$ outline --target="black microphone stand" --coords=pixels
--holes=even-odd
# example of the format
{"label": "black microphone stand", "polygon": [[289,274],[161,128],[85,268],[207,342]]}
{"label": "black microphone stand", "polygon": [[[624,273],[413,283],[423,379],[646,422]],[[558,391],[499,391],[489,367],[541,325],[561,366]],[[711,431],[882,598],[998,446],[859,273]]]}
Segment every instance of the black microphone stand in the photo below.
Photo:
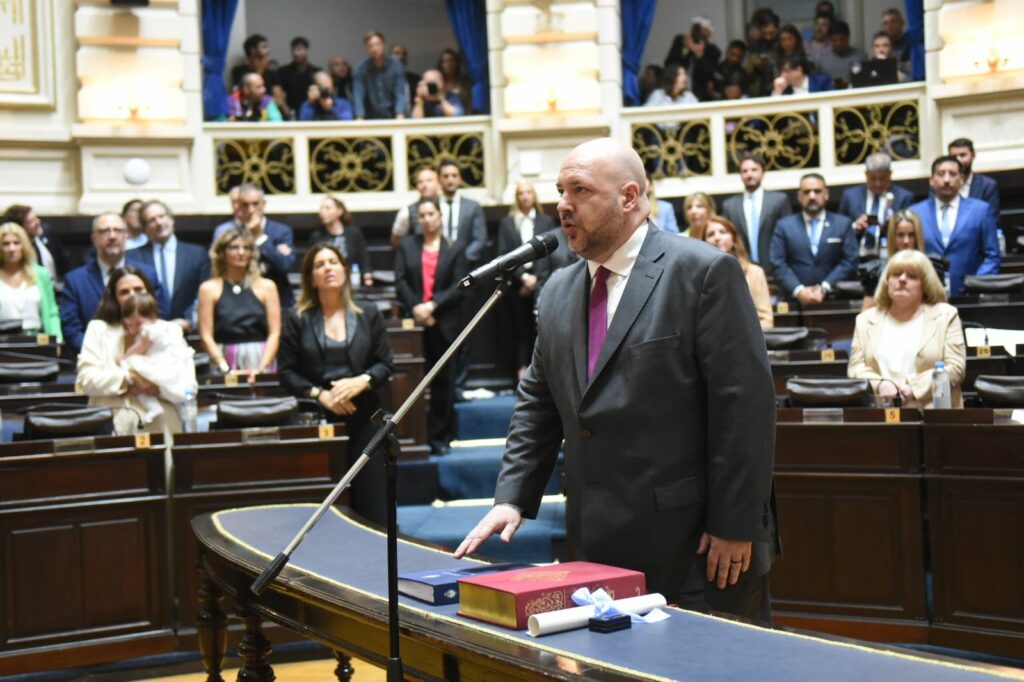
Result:
{"label": "black microphone stand", "polygon": [[400,637],[398,602],[397,535],[397,500],[396,481],[397,461],[400,455],[400,444],[393,432],[411,407],[443,369],[483,318],[512,284],[505,272],[494,292],[391,418],[381,410],[374,415],[374,420],[380,427],[357,460],[345,474],[282,552],[278,554],[256,579],[250,589],[256,595],[260,595],[285,567],[294,551],[368,462],[382,450],[386,440],[387,508],[388,617],[390,650],[387,666],[387,682],[402,682],[403,672],[399,649]]}

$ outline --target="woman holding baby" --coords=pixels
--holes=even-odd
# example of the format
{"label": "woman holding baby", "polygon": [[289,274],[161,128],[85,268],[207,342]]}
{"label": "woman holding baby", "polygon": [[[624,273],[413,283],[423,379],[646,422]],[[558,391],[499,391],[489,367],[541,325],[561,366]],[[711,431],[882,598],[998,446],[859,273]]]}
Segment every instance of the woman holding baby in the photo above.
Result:
{"label": "woman holding baby", "polygon": [[179,407],[188,391],[196,392],[197,388],[192,350],[185,341],[179,325],[159,320],[153,287],[139,270],[130,265],[112,270],[95,317],[88,325],[78,360],[77,384],[89,398],[89,405],[113,407],[115,430],[119,435],[141,431],[170,435],[181,430]]}

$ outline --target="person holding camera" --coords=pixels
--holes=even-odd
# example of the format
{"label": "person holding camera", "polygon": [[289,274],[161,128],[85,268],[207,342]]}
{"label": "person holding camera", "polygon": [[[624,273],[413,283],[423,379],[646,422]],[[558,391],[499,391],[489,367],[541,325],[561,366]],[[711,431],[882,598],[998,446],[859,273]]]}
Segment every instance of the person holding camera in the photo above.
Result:
{"label": "person holding camera", "polygon": [[304,121],[350,120],[354,118],[352,106],[348,99],[334,95],[334,83],[330,73],[319,69],[313,76],[313,83],[308,87],[307,96],[307,101],[303,102],[300,111],[299,120]]}
{"label": "person holding camera", "polygon": [[441,71],[435,69],[426,70],[417,86],[414,98],[411,116],[415,118],[444,117],[460,116],[465,114],[465,106],[459,94],[447,90]]}
{"label": "person holding camera", "polygon": [[861,257],[879,255],[886,226],[894,213],[907,208],[913,203],[914,195],[911,191],[892,183],[891,158],[887,153],[879,151],[869,155],[865,161],[865,184],[855,186],[845,189],[837,212],[850,218],[859,244]]}
{"label": "person holding camera", "polygon": [[722,57],[722,51],[717,45],[711,42],[713,28],[709,19],[703,16],[697,16],[693,18],[689,33],[680,34],[675,37],[665,60],[665,67],[668,68],[670,64],[681,64],[690,76],[693,95],[700,101],[714,99],[708,85],[714,80],[715,71]]}

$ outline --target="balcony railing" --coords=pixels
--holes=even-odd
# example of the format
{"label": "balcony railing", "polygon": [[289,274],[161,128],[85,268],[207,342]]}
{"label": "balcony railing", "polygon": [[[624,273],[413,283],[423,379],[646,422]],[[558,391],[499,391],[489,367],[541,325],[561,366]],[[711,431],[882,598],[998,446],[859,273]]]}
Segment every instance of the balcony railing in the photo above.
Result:
{"label": "balcony railing", "polygon": [[819,170],[833,183],[861,181],[865,157],[877,150],[887,151],[893,158],[898,175],[926,176],[934,142],[924,133],[928,110],[924,83],[904,85],[824,93],[800,97],[791,96],[683,106],[627,109],[622,112],[623,128],[648,170],[659,183],[659,193],[668,197],[695,191],[730,192],[737,191],[738,162],[744,152],[759,151],[766,162],[766,170],[773,172],[772,186],[795,187],[801,174]]}
{"label": "balcony railing", "polygon": [[[766,159],[770,188],[795,188],[802,173],[821,171],[832,185],[863,181],[863,160],[875,150],[886,150],[894,157],[896,178],[927,177],[930,160],[937,153],[938,141],[927,134],[932,110],[923,83],[797,96],[671,107],[625,109],[620,114],[619,134],[632,143],[657,181],[660,196],[681,196],[696,191],[723,193],[738,191],[738,160],[745,151],[759,150]],[[500,201],[507,188],[501,141],[488,116],[449,119],[265,124],[206,124],[194,148],[202,178],[196,184],[205,206],[228,206],[222,198],[233,185],[251,181],[265,188],[271,212],[305,212],[314,210],[319,197],[327,193],[342,193],[350,210],[392,210],[415,200],[414,173],[424,166],[435,167],[448,157],[459,162],[469,194],[486,203]],[[553,178],[552,169],[545,168],[542,183]]]}
{"label": "balcony railing", "polygon": [[492,179],[489,117],[480,116],[440,120],[288,123],[280,124],[207,124],[194,152],[208,163],[203,191],[212,199],[226,195],[230,188],[247,181],[263,187],[273,211],[310,211],[313,198],[330,193],[343,194],[350,210],[393,209],[415,198],[415,175],[422,167],[436,167],[444,159],[454,159],[462,169],[464,182],[470,194],[487,195]]}

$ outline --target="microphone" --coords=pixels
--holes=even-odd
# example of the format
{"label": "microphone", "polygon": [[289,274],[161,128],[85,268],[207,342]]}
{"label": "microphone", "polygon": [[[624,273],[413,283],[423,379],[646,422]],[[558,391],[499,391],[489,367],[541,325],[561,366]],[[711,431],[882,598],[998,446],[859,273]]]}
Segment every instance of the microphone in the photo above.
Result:
{"label": "microphone", "polygon": [[488,263],[477,268],[459,282],[459,288],[467,288],[483,282],[499,279],[525,264],[547,256],[558,248],[558,240],[552,232],[535,236],[524,244],[512,251],[495,259]]}

